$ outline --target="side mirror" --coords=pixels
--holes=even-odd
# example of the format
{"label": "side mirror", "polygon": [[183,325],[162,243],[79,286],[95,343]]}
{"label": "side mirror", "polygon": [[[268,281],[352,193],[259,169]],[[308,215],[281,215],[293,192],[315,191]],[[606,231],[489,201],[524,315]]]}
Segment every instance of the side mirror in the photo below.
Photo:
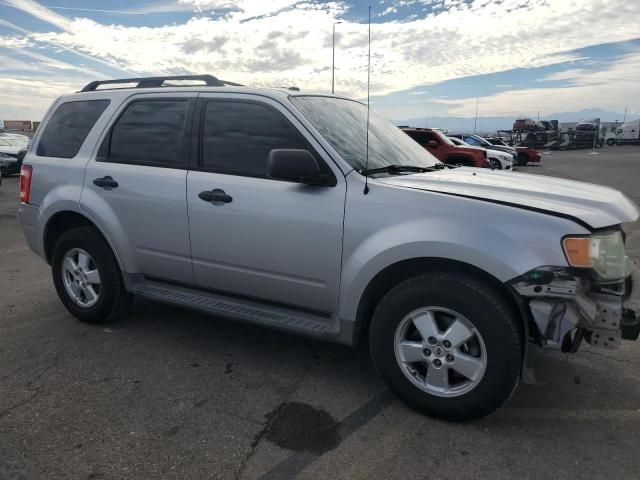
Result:
{"label": "side mirror", "polygon": [[274,149],[270,151],[267,162],[267,176],[272,179],[282,180],[311,185],[316,185],[320,186],[329,184],[331,179],[329,175],[323,174],[315,158],[308,150],[296,149]]}
{"label": "side mirror", "polygon": [[427,146],[430,148],[437,148],[439,146],[438,142],[434,141],[435,140],[430,140],[429,142],[428,140]]}

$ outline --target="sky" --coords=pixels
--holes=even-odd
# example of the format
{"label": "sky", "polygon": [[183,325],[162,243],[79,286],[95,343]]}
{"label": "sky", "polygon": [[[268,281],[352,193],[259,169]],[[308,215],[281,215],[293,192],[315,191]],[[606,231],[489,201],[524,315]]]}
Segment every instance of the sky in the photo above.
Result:
{"label": "sky", "polygon": [[431,116],[474,117],[477,102],[479,115],[526,117],[593,108],[639,115],[640,107],[640,1],[586,0],[349,0],[45,0],[0,0],[0,119],[40,119],[56,96],[76,91],[91,80],[142,76],[210,73],[222,79],[257,87],[298,85],[303,91],[331,93],[332,30],[335,26],[335,94],[367,100],[368,10],[371,5],[371,106],[391,120]]}

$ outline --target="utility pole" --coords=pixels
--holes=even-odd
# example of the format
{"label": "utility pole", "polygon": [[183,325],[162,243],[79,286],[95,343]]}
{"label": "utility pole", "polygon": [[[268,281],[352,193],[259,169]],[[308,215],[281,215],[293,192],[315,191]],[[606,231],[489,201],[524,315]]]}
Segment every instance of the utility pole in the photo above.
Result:
{"label": "utility pole", "polygon": [[474,124],[474,135],[476,132],[477,125],[478,109],[478,103],[479,99],[477,97],[476,102],[476,106]]}
{"label": "utility pole", "polygon": [[331,93],[334,94],[335,80],[335,28],[336,24],[340,24],[343,22],[339,21],[333,23],[332,36],[332,82]]}
{"label": "utility pole", "polygon": [[624,113],[623,124],[626,123],[626,117],[628,108],[626,106]]}

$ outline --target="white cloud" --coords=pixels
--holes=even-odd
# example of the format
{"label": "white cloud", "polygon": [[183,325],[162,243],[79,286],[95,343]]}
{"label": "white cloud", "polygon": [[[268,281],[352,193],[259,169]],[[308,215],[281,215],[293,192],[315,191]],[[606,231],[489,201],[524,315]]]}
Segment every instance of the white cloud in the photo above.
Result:
{"label": "white cloud", "polygon": [[49,78],[40,80],[27,77],[10,77],[0,74],[0,83],[4,86],[0,91],[0,119],[11,119],[16,118],[21,119],[40,120],[46,110],[60,94],[77,91],[80,86],[75,79],[60,77],[56,79]]}
{"label": "white cloud", "polygon": [[[63,30],[8,37],[12,42],[25,41],[32,45],[66,49],[102,61],[104,66],[118,67],[136,74],[211,73],[224,79],[254,86],[296,85],[306,90],[329,92],[331,82],[331,27],[338,18],[345,23],[336,26],[336,93],[363,98],[366,91],[367,25],[349,22],[344,18],[349,6],[343,2],[320,3],[314,0],[184,0],[146,4],[139,8],[180,8],[204,11],[182,24],[153,27],[134,27],[115,24],[107,25],[85,18],[66,18],[30,0],[6,0],[9,4]],[[640,17],[640,2],[616,2],[612,0],[564,1],[505,0],[501,2],[447,0],[430,5],[443,7],[423,18],[402,22],[373,23],[372,28],[372,95],[382,95],[457,78],[505,71],[515,68],[537,67],[576,59],[575,55],[562,53],[592,45],[629,40],[639,37],[636,19]],[[383,7],[397,5],[402,2],[387,3]],[[430,0],[420,0],[420,4],[429,5]],[[605,22],[601,12],[607,12]]]}
{"label": "white cloud", "polygon": [[570,69],[558,72],[557,72],[535,80],[539,82],[560,81],[566,80],[571,81],[577,80],[585,75],[588,71],[584,69]]}
{"label": "white cloud", "polygon": [[[586,107],[597,106],[610,111],[620,111],[627,107],[632,111],[640,112],[640,52],[626,55],[601,71],[574,73],[571,86],[551,88],[533,88],[507,91],[479,98],[479,111],[481,116],[530,116],[537,111],[556,112],[560,109],[564,111],[580,110]],[[475,112],[475,98],[451,100],[433,100],[437,103],[447,105],[450,114],[456,116],[473,116]]]}
{"label": "white cloud", "polygon": [[34,16],[63,30],[67,30],[70,28],[71,22],[65,17],[54,12],[48,8],[32,0],[3,0],[7,5],[21,10]]}

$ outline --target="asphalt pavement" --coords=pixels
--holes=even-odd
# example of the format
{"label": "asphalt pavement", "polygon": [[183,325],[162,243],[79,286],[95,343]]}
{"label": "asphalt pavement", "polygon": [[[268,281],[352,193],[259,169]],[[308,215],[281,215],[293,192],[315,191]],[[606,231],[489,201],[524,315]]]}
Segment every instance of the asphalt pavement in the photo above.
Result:
{"label": "asphalt pavement", "polygon": [[[128,316],[109,326],[89,326],[76,321],[64,310],[53,289],[49,267],[26,248],[16,217],[18,205],[18,180],[5,177],[0,188],[0,479],[189,479],[204,478],[237,479],[386,479],[637,478],[640,473],[640,343],[625,342],[616,352],[584,347],[575,355],[533,350],[536,384],[520,386],[506,407],[483,420],[465,424],[446,423],[417,414],[393,398],[376,375],[365,350],[327,344],[137,299]],[[520,171],[594,182],[619,188],[640,205],[640,147],[606,147],[595,151],[554,152],[543,156],[541,166],[521,167]],[[628,230],[628,253],[640,265],[640,224]]]}

